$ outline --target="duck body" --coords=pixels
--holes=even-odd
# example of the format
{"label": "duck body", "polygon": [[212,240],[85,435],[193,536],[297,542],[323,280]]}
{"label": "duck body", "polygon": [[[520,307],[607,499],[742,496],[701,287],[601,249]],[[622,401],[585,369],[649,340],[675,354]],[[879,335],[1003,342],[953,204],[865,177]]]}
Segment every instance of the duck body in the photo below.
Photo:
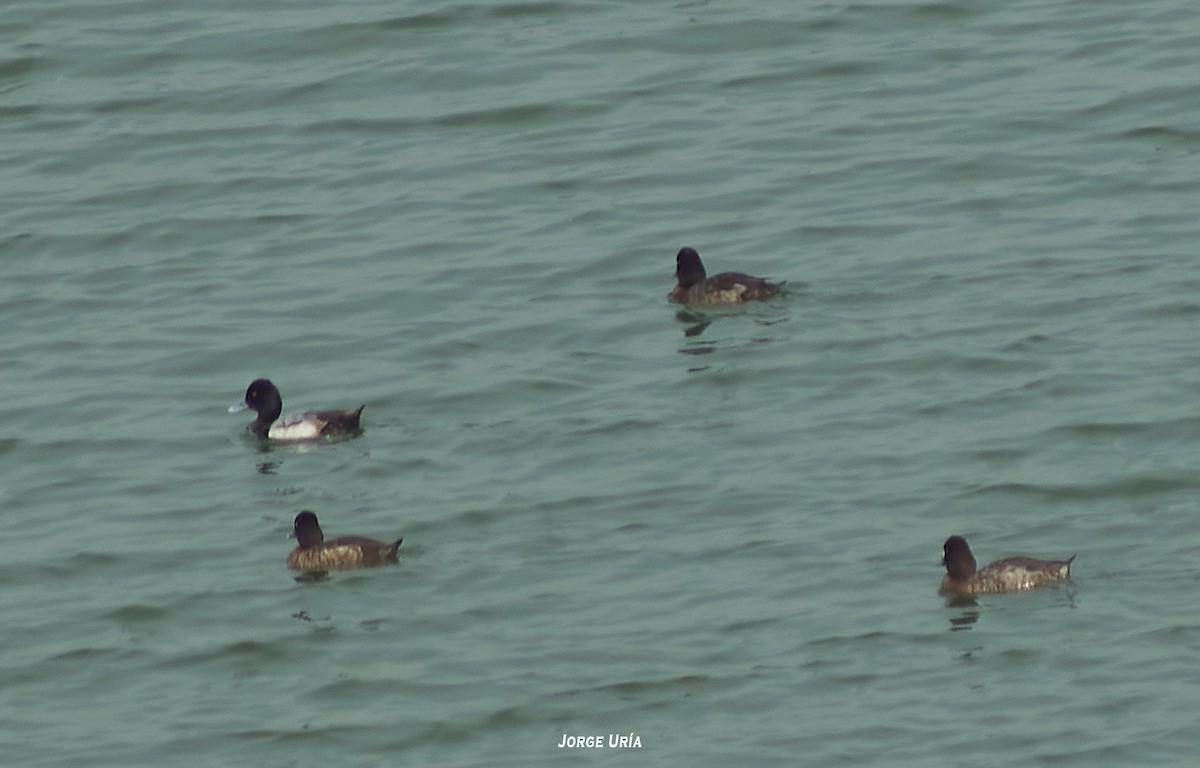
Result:
{"label": "duck body", "polygon": [[1024,556],[1013,556],[996,560],[979,569],[967,543],[961,536],[951,536],[945,541],[943,563],[948,571],[941,581],[941,592],[962,595],[997,594],[1029,590],[1045,585],[1065,581],[1070,578],[1070,567],[1074,559],[1074,555],[1064,560],[1042,560]]}
{"label": "duck body", "polygon": [[389,543],[361,536],[343,536],[314,546],[306,547],[297,547],[287,556],[287,566],[293,570],[316,571],[342,570],[369,567],[398,562],[398,549],[403,539]]}
{"label": "duck body", "polygon": [[398,562],[398,549],[402,542],[402,538],[390,543],[362,536],[344,536],[326,541],[315,514],[307,510],[299,513],[295,519],[293,534],[299,545],[289,553],[286,563],[289,569],[313,572],[326,572],[332,570],[344,570],[376,566]]}
{"label": "duck body", "polygon": [[297,441],[312,440],[325,436],[360,432],[361,414],[365,404],[353,410],[317,410],[294,414],[281,418],[282,400],[279,391],[272,382],[266,379],[257,379],[250,384],[243,400],[230,408],[230,413],[250,409],[257,413],[257,418],[250,424],[250,431],[261,438],[279,441]]}
{"label": "duck body", "polygon": [[689,247],[684,247],[677,254],[676,284],[667,297],[679,303],[690,304],[733,305],[755,300],[765,300],[777,295],[781,289],[783,283],[773,283],[765,279],[738,272],[726,272],[708,276],[697,252]]}
{"label": "duck body", "polygon": [[271,440],[288,441],[312,440],[325,436],[358,432],[361,428],[360,421],[364,404],[353,410],[339,410],[309,411],[290,415],[268,425],[264,435],[258,420],[251,425],[251,430],[260,436]]}

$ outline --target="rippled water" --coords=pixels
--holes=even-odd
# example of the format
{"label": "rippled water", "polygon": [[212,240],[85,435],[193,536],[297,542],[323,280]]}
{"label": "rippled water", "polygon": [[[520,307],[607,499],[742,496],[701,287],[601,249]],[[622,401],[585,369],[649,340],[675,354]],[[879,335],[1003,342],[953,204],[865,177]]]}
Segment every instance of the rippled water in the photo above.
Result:
{"label": "rippled water", "polygon": [[[4,628],[0,634],[0,740],[11,765],[531,765],[564,762],[665,765],[1122,765],[1182,762],[1192,756],[1200,625],[1188,612],[1197,579],[1197,287],[1197,10],[1187,3],[682,3],[182,4],[71,1],[8,3],[0,20],[0,344]],[[962,603],[937,596],[942,540],[967,535],[981,561],[1011,553],[1077,558],[1070,586]],[[263,448],[225,410],[258,375],[278,383],[288,409],[366,405],[362,437],[318,446]],[[400,566],[298,583],[284,567],[291,521],[300,508],[316,509],[327,532],[404,538]],[[746,310],[686,311],[667,303],[675,250],[695,245],[713,270],[734,269],[789,280],[787,296]],[[601,736],[602,749],[559,749],[563,736]],[[610,733],[641,745],[611,749]]]}

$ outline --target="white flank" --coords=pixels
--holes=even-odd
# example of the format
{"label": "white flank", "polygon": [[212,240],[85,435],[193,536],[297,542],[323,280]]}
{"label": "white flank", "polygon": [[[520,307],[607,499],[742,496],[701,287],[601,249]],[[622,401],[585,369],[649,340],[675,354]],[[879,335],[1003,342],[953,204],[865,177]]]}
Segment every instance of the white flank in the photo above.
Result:
{"label": "white flank", "polygon": [[274,440],[307,440],[317,438],[323,425],[319,420],[309,420],[310,414],[305,413],[286,417],[272,424],[268,432],[268,438]]}

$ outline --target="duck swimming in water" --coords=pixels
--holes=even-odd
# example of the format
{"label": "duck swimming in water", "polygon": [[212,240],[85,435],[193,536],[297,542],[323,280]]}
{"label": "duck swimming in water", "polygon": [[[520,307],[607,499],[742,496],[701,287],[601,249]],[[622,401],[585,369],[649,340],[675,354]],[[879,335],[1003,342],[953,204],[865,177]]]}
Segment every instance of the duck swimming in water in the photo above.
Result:
{"label": "duck swimming in water", "polygon": [[1070,578],[1070,567],[1076,555],[1063,560],[1040,560],[1024,556],[1007,557],[992,562],[981,569],[977,569],[977,563],[965,539],[953,534],[944,543],[944,556],[942,562],[947,571],[941,582],[941,592],[961,595],[998,594],[1032,589],[1047,584],[1064,581]]}
{"label": "duck swimming in water", "polygon": [[293,536],[299,545],[290,552],[287,558],[287,566],[291,569],[312,572],[321,572],[369,567],[398,562],[397,551],[402,542],[401,538],[389,543],[361,536],[343,536],[327,541],[314,513],[306,510],[299,512],[294,521]]}
{"label": "duck swimming in water", "polygon": [[668,298],[679,303],[696,304],[733,305],[748,301],[769,299],[779,293],[782,284],[771,283],[765,279],[736,272],[724,272],[708,277],[697,250],[685,246],[677,254],[676,285],[669,294]]}
{"label": "duck swimming in water", "polygon": [[257,413],[257,417],[250,425],[251,432],[262,438],[280,441],[295,441],[312,440],[324,436],[356,433],[361,429],[360,420],[364,404],[353,410],[332,410],[308,411],[279,419],[283,406],[280,392],[272,382],[266,379],[257,379],[248,386],[243,401],[229,407],[229,413],[250,409]]}

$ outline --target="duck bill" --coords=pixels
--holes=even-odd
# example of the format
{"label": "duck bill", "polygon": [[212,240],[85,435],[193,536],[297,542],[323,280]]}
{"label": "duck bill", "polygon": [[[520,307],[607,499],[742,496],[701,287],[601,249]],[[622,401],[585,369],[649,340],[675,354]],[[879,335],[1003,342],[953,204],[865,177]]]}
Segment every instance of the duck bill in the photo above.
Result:
{"label": "duck bill", "polygon": [[243,400],[230,406],[227,410],[228,413],[235,413],[243,411],[248,409],[249,407]]}

